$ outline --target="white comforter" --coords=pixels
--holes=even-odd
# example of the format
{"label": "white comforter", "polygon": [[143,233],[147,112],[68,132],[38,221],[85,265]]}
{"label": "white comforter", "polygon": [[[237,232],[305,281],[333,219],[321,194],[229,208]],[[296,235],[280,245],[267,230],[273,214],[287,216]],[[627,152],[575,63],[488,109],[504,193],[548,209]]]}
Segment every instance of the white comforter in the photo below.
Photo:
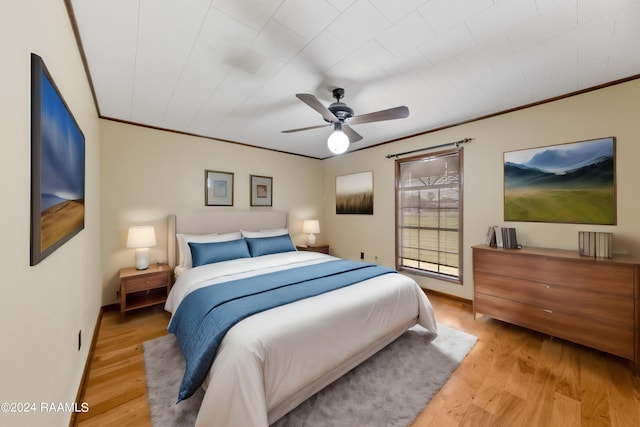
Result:
{"label": "white comforter", "polygon": [[[216,358],[204,384],[206,391],[196,425],[225,427],[266,426],[276,421],[313,394],[339,377],[396,338],[412,325],[418,323],[433,332],[437,330],[432,308],[424,293],[413,280],[400,274],[386,274],[357,284],[260,313],[243,320],[229,330],[219,347]],[[290,252],[254,258],[241,259],[193,268],[181,274],[172,289],[165,308],[173,314],[183,298],[192,291],[201,287],[236,279],[284,269],[334,260],[332,256],[311,252]]]}

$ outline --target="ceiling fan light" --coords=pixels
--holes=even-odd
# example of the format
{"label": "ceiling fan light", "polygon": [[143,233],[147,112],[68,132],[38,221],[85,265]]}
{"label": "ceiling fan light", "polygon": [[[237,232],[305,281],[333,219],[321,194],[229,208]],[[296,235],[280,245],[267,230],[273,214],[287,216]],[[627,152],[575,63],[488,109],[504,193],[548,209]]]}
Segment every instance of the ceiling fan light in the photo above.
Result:
{"label": "ceiling fan light", "polygon": [[336,129],[329,137],[327,143],[330,151],[335,154],[341,154],[347,151],[349,144],[349,139],[345,133],[340,129]]}

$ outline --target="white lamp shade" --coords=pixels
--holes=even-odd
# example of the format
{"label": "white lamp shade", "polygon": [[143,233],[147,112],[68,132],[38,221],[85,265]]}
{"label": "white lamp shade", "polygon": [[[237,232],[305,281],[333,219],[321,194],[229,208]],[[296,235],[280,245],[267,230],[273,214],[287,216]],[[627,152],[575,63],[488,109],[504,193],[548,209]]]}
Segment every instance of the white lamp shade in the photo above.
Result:
{"label": "white lamp shade", "polygon": [[308,245],[311,246],[315,245],[316,241],[316,237],[315,237],[314,233],[320,233],[319,220],[305,220],[303,223],[303,232],[308,234]]}
{"label": "white lamp shade", "polygon": [[303,233],[312,234],[318,233],[320,232],[319,221],[317,220],[305,220],[303,223]]}
{"label": "white lamp shade", "polygon": [[130,227],[128,232],[127,247],[130,248],[147,248],[152,247],[156,245],[155,231],[153,226],[137,226],[133,227]]}
{"label": "white lamp shade", "polygon": [[333,132],[332,132],[328,139],[328,147],[332,153],[337,154],[341,154],[347,151],[349,144],[349,139],[345,133],[341,129],[337,129]]}
{"label": "white lamp shade", "polygon": [[136,268],[139,270],[146,270],[149,266],[149,252],[148,248],[156,245],[154,226],[137,226],[135,227],[130,227],[128,232],[127,247],[136,249]]}

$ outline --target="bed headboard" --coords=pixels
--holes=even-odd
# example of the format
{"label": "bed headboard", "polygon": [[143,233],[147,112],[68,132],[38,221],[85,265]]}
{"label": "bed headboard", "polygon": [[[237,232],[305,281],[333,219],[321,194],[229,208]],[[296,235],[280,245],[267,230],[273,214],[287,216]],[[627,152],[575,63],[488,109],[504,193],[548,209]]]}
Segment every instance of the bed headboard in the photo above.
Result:
{"label": "bed headboard", "polygon": [[167,223],[168,261],[172,269],[176,266],[178,254],[176,237],[176,233],[193,234],[225,233],[238,231],[242,229],[254,231],[288,227],[288,212],[276,211],[229,211],[200,212],[169,215]]}

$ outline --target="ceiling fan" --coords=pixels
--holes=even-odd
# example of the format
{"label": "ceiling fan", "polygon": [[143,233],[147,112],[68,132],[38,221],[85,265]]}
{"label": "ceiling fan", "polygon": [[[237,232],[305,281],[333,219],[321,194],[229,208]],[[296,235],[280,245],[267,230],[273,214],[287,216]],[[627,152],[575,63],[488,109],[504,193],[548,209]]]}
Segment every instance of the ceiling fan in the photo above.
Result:
{"label": "ceiling fan", "polygon": [[409,109],[405,106],[401,106],[361,115],[354,116],[354,111],[348,106],[340,101],[344,96],[344,88],[335,88],[332,92],[335,102],[326,107],[312,94],[296,94],[296,97],[321,114],[327,124],[287,130],[281,131],[284,133],[290,133],[320,128],[332,125],[334,126],[334,132],[329,136],[328,143],[329,149],[335,154],[339,154],[343,153],[347,150],[349,143],[354,143],[364,138],[351,127],[351,125],[381,121],[405,118],[409,116]]}

